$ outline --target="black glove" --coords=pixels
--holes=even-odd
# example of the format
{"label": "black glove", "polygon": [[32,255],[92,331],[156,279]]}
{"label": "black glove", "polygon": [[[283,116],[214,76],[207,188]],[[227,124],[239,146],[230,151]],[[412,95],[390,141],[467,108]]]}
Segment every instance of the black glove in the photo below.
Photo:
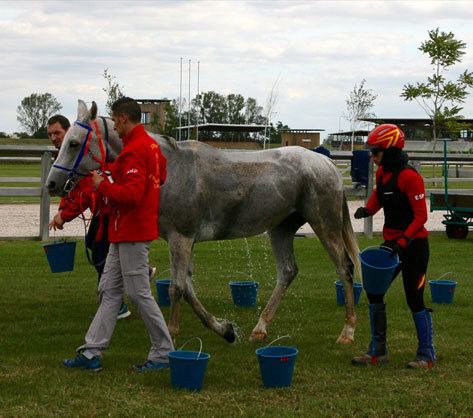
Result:
{"label": "black glove", "polygon": [[354,215],[355,219],[360,219],[366,217],[371,216],[371,213],[364,207],[359,207],[356,211]]}

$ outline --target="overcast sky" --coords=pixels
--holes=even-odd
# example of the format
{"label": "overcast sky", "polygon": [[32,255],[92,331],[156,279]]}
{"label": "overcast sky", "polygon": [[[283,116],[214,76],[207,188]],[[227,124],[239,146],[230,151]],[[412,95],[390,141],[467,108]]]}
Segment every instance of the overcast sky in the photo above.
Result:
{"label": "overcast sky", "polygon": [[[16,119],[18,106],[23,98],[33,93],[52,93],[63,106],[62,112],[73,121],[76,117],[78,99],[97,102],[101,114],[106,115],[103,70],[108,68],[128,96],[139,98],[179,98],[180,58],[183,58],[183,96],[188,97],[188,60],[191,59],[191,97],[197,93],[197,62],[200,61],[200,91],[215,91],[221,94],[236,93],[255,98],[264,106],[273,86],[277,82],[278,100],[273,121],[279,120],[293,128],[324,128],[323,139],[328,133],[350,128],[342,117],[346,111],[346,99],[355,85],[366,79],[365,87],[378,94],[373,111],[379,117],[426,117],[416,102],[405,102],[400,97],[403,85],[409,82],[425,81],[432,70],[428,60],[417,48],[428,38],[428,31],[438,27],[468,44],[462,63],[449,72],[448,77],[453,78],[465,69],[473,70],[473,6],[471,1],[164,1],[0,1],[0,40],[1,72],[0,131],[12,132],[22,130]],[[473,100],[469,99],[462,112],[465,117],[473,117]]]}

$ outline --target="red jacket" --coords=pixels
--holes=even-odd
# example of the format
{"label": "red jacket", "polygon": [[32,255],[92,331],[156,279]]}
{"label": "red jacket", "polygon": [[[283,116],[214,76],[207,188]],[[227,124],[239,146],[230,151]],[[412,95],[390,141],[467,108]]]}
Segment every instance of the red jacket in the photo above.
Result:
{"label": "red jacket", "polygon": [[[401,192],[407,196],[413,212],[414,218],[405,231],[383,227],[383,238],[388,241],[398,239],[402,234],[409,238],[424,238],[428,236],[428,232],[424,226],[427,219],[427,212],[424,183],[422,178],[416,171],[409,169],[405,169],[398,175],[398,186]],[[376,189],[375,189],[366,206],[369,212],[373,215],[380,210],[382,206],[380,204],[377,197]],[[381,179],[384,185],[391,177],[392,172],[384,172],[381,165],[376,172],[376,182]]]}
{"label": "red jacket", "polygon": [[149,241],[158,238],[159,189],[166,179],[166,158],[162,155],[159,145],[146,132],[140,123],[122,139],[124,147],[122,152],[111,166],[111,174],[112,182],[108,179],[100,183],[99,193],[110,201],[109,242],[138,241]]}
{"label": "red jacket", "polygon": [[87,209],[91,209],[94,214],[97,214],[99,207],[97,200],[97,196],[98,194],[93,185],[92,177],[83,177],[70,192],[69,194],[61,199],[59,210],[62,210],[61,215],[62,219],[66,222],[70,222]]}

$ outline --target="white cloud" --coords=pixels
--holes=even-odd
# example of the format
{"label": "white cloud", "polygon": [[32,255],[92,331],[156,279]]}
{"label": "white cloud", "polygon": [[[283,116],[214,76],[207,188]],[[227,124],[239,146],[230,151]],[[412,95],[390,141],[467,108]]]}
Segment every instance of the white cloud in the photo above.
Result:
{"label": "white cloud", "polygon": [[[179,94],[179,62],[183,56],[183,94],[187,97],[187,60],[192,59],[191,94],[196,93],[197,61],[200,61],[200,90],[227,93],[232,92],[255,98],[263,106],[275,80],[280,79],[276,119],[292,127],[324,128],[328,132],[338,130],[341,115],[345,109],[345,99],[355,84],[366,78],[366,86],[378,94],[374,109],[378,115],[423,116],[421,109],[413,103],[406,103],[399,96],[404,83],[424,80],[431,70],[428,61],[417,48],[426,39],[428,30],[439,27],[467,43],[468,48],[461,64],[450,76],[466,69],[473,69],[473,35],[471,28],[473,9],[469,1],[171,1],[38,1],[0,2],[0,51],[2,58],[0,85],[2,92],[0,131],[17,131],[16,108],[24,97],[34,92],[51,92],[63,105],[68,117],[75,118],[77,99],[96,100],[103,113],[105,101],[103,71],[107,67],[129,96],[176,98]],[[464,110],[465,116],[473,116],[470,99]]]}

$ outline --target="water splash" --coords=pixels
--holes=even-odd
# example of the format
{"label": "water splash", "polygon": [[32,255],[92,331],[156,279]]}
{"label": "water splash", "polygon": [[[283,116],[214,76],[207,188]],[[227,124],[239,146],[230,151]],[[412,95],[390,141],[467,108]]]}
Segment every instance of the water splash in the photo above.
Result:
{"label": "water splash", "polygon": [[233,327],[235,338],[235,340],[233,344],[240,344],[242,343],[244,338],[244,334],[242,330],[235,322],[227,320],[228,319],[222,318],[216,318],[216,319],[220,324],[227,323],[231,324]]}
{"label": "water splash", "polygon": [[244,238],[244,240],[246,248],[246,253],[248,261],[248,265],[250,272],[249,276],[253,281],[254,264],[252,259],[249,245],[248,240],[247,238]]}

